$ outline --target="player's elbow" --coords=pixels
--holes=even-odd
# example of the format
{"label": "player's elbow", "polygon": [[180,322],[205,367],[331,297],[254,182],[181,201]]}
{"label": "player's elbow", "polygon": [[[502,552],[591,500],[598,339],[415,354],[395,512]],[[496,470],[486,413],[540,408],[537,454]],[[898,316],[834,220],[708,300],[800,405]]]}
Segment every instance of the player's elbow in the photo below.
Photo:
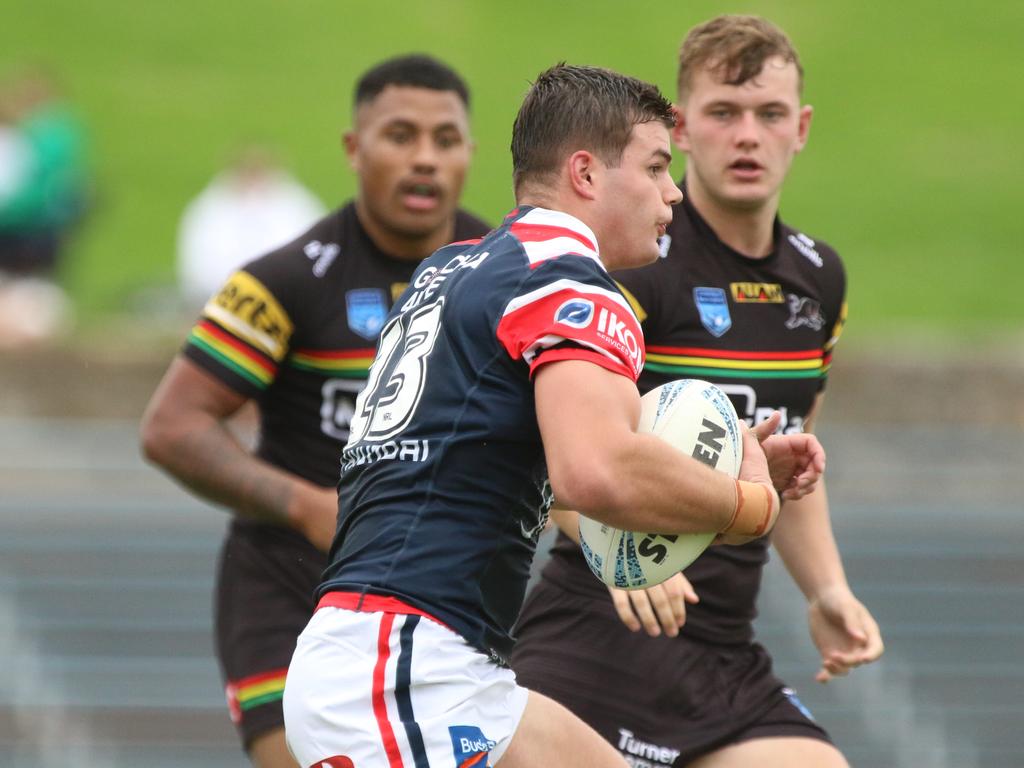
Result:
{"label": "player's elbow", "polygon": [[166,407],[159,403],[151,403],[142,417],[139,435],[141,453],[145,459],[152,463],[166,467],[172,462],[178,435],[180,421],[173,416]]}
{"label": "player's elbow", "polygon": [[611,468],[595,463],[570,462],[565,465],[549,468],[549,476],[555,499],[560,507],[576,510],[581,514],[604,521],[617,516],[619,512],[628,509],[628,503],[623,492],[622,484],[616,481],[615,473]]}

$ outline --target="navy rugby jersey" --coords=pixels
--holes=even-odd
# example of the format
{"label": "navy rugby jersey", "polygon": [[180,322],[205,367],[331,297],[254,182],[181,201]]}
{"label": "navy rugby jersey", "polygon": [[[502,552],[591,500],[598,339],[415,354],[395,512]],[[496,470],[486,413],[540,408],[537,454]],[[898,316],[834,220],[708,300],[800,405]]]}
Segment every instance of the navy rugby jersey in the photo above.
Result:
{"label": "navy rugby jersey", "polygon": [[338,531],[319,593],[342,592],[394,598],[439,620],[496,660],[505,660],[512,644],[510,632],[522,602],[537,538],[545,523],[551,494],[535,410],[532,376],[539,365],[558,360],[585,360],[636,381],[643,364],[643,340],[636,316],[599,260],[597,241],[587,226],[568,214],[524,206],[510,213],[501,227],[480,241],[447,246],[423,263],[388,318],[365,389],[357,400],[350,440],[342,455]]}
{"label": "navy rugby jersey", "polygon": [[[366,234],[351,203],[323,218],[297,240],[255,260],[230,277],[220,292],[210,299],[186,343],[182,354],[229,387],[259,403],[261,416],[260,442],[256,454],[269,462],[326,488],[337,484],[339,454],[346,440],[355,397],[364,384],[379,333],[395,297],[404,290],[419,261],[397,259],[381,251]],[[461,211],[456,216],[455,238],[479,237],[490,229],[483,221]]]}
{"label": "navy rugby jersey", "polygon": [[[650,266],[614,273],[637,312],[645,334],[647,358],[639,383],[642,393],[673,379],[694,378],[712,381],[728,393],[739,415],[750,424],[764,420],[776,409],[782,412],[782,431],[799,432],[818,392],[824,388],[834,346],[845,320],[845,274],[839,257],[829,246],[775,220],[773,253],[762,259],[747,258],[722,243],[688,200],[675,208],[666,256]],[[712,546],[684,571],[701,600],[687,607],[687,621],[680,633],[713,642],[743,642],[751,640],[762,568],[767,559],[768,536],[742,546]],[[591,574],[576,544],[560,533],[544,575],[569,589],[608,599],[605,587]]]}

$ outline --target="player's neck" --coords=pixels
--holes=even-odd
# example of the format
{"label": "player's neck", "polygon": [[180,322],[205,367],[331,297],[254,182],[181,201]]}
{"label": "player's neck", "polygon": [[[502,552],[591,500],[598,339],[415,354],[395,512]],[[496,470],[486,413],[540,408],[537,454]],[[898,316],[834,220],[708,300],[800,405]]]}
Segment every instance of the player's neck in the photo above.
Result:
{"label": "player's neck", "polygon": [[688,180],[686,192],[689,201],[722,242],[739,253],[750,258],[764,258],[771,254],[774,248],[774,223],[778,208],[778,195],[761,205],[745,208],[738,207],[717,199],[698,184],[694,184]]}
{"label": "player's neck", "polygon": [[356,213],[361,225],[376,247],[388,255],[401,260],[420,261],[454,240],[455,221],[453,216],[441,227],[422,236],[410,236],[388,228],[370,214],[357,199],[356,204]]}

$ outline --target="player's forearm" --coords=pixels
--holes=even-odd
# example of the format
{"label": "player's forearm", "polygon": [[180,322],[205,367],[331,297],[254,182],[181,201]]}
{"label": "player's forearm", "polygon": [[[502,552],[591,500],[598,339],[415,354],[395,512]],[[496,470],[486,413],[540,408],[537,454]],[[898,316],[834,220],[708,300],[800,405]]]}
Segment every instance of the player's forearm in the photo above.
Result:
{"label": "player's forearm", "polygon": [[666,534],[710,532],[720,532],[730,524],[737,505],[736,487],[732,479],[669,447],[662,441],[650,435],[633,433],[613,443],[614,451],[603,464],[605,468],[592,471],[599,479],[593,488],[579,495],[573,507],[583,514],[619,528]]}
{"label": "player's forearm", "polygon": [[145,443],[146,455],[193,492],[210,501],[230,508],[242,516],[291,526],[289,511],[302,480],[249,454],[228,431],[224,424],[212,418],[202,417],[172,426],[158,427]]}
{"label": "player's forearm", "polygon": [[840,556],[831,525],[825,483],[821,481],[815,491],[803,499],[786,502],[785,509],[774,529],[772,541],[790,574],[807,599],[812,600],[826,590],[838,587],[848,590],[848,585]]}

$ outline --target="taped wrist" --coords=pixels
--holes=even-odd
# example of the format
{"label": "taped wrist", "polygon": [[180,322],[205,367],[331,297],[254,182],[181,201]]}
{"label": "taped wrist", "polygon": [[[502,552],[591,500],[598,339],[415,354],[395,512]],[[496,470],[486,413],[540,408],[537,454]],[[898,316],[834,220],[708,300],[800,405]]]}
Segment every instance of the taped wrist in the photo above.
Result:
{"label": "taped wrist", "polygon": [[748,536],[759,537],[766,533],[772,521],[775,504],[774,492],[766,485],[746,481],[734,480],[736,493],[736,505],[731,520],[721,532]]}

